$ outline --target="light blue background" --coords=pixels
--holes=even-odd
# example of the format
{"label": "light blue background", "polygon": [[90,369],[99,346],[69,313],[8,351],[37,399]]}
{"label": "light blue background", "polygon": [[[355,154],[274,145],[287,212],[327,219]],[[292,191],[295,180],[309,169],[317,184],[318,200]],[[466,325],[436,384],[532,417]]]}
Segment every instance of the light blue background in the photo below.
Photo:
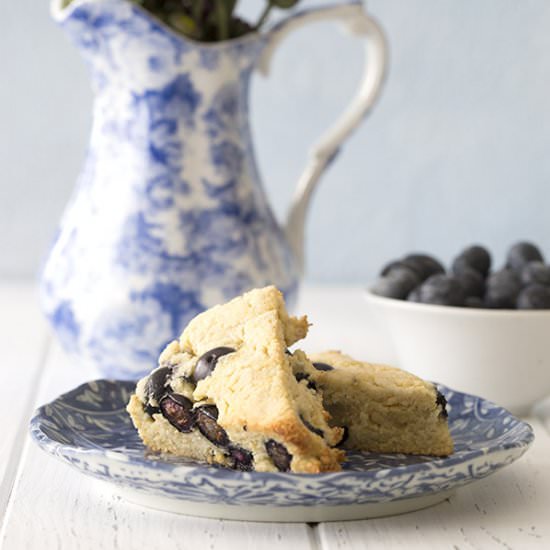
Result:
{"label": "light blue background", "polygon": [[[313,202],[308,225],[308,278],[315,281],[363,283],[374,277],[382,262],[412,250],[429,251],[448,261],[463,245],[479,242],[489,245],[500,263],[507,245],[521,238],[535,239],[550,258],[550,3],[544,0],[370,0],[368,7],[384,26],[391,46],[391,66],[381,101],[323,180]],[[91,98],[85,65],[57,27],[49,19],[47,1],[19,0],[0,4],[0,277],[34,276],[80,168],[89,134]],[[362,48],[358,41],[323,23],[289,37],[276,56],[269,81],[257,76],[252,91],[253,130],[256,136],[258,160],[275,209],[282,218],[310,145],[343,108],[357,84],[362,65]],[[248,0],[242,7],[247,13],[258,3]]]}

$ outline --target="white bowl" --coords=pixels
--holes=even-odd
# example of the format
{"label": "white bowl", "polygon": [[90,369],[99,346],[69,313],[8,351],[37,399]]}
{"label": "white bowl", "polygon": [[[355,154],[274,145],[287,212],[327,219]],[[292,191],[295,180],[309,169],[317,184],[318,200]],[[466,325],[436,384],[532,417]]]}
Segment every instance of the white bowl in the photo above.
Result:
{"label": "white bowl", "polygon": [[465,392],[480,395],[508,409],[517,415],[526,415],[536,402],[550,394],[550,310],[525,311],[476,309],[420,304],[378,296],[367,290],[366,296],[369,306],[382,323],[392,341],[398,361],[398,366],[428,380],[436,381]]}

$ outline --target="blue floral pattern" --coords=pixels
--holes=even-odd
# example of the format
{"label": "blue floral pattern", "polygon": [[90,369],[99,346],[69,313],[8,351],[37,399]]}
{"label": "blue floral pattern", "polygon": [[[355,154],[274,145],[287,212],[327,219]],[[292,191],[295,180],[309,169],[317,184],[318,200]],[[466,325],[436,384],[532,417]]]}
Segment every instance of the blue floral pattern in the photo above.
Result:
{"label": "blue floral pattern", "polygon": [[218,503],[230,505],[299,506],[341,506],[394,501],[453,489],[487,476],[517,459],[527,450],[534,438],[532,428],[501,408],[478,397],[440,388],[448,400],[450,430],[455,444],[455,453],[447,458],[349,452],[342,473],[304,474],[241,472],[148,452],[140,440],[124,408],[135,387],[133,382],[98,380],[83,385],[38,409],[31,422],[31,435],[43,449],[86,474],[142,493],[203,503]]}
{"label": "blue floral pattern", "polygon": [[151,370],[164,343],[176,337],[190,319],[201,311],[253,287],[276,283],[292,304],[298,287],[298,277],[290,250],[267,202],[256,167],[248,119],[248,89],[253,69],[265,42],[261,35],[213,45],[196,44],[178,36],[129,0],[75,0],[66,8],[56,7],[53,14],[89,63],[95,90],[94,120],[87,158],[75,192],[63,216],[58,234],[42,274],[42,299],[44,309],[66,349],[76,354],[80,361],[91,362],[109,376],[133,378]]}

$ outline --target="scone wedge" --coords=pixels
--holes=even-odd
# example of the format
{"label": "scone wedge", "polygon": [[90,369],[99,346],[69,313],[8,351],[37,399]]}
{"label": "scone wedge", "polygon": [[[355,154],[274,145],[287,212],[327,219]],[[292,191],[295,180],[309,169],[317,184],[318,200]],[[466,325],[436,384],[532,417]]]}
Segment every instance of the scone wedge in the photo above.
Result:
{"label": "scone wedge", "polygon": [[339,470],[345,453],[335,447],[343,437],[343,429],[329,425],[329,416],[323,407],[321,395],[301,374],[314,369],[305,354],[298,350],[291,354],[287,348],[306,335],[308,328],[307,317],[298,318],[289,316],[281,293],[273,286],[251,291],[223,305],[217,306],[199,315],[189,323],[179,339],[169,344],[160,356],[159,367],[148,376],[139,381],[127,409],[143,441],[150,449],[219,464],[242,470],[269,471],[287,471],[309,473]]}
{"label": "scone wedge", "polygon": [[319,388],[323,395],[324,405],[330,414],[335,425],[343,426],[347,433],[342,447],[353,450],[387,453],[400,453],[445,456],[453,453],[453,442],[448,428],[446,400],[434,385],[398,368],[359,361],[337,351],[309,355],[315,369],[308,371],[308,376]]}

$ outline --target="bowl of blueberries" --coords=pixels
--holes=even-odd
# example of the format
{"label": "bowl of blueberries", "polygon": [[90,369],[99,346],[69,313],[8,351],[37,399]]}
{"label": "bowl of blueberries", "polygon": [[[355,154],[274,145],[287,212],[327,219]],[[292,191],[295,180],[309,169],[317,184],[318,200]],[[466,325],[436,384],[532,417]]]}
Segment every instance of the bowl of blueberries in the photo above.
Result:
{"label": "bowl of blueberries", "polygon": [[389,335],[400,366],[422,377],[440,382],[459,390],[484,396],[519,415],[526,414],[536,402],[550,394],[550,265],[546,263],[540,249],[531,242],[519,242],[509,248],[504,266],[493,269],[491,255],[485,247],[476,244],[463,250],[453,261],[448,270],[435,257],[425,254],[411,254],[391,262],[383,268],[378,279],[366,292],[367,300]]}

